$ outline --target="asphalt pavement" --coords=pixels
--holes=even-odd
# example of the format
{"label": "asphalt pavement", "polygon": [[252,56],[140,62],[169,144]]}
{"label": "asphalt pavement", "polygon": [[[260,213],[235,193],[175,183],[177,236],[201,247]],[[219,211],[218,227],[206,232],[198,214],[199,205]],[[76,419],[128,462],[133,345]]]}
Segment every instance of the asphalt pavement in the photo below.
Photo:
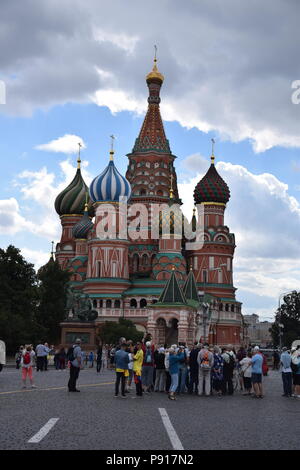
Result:
{"label": "asphalt pavement", "polygon": [[97,375],[95,368],[82,370],[77,383],[81,393],[67,393],[68,370],[58,372],[52,368],[46,372],[33,372],[37,389],[21,389],[21,371],[11,368],[5,368],[0,374],[0,449],[79,450],[167,450],[182,449],[186,450],[275,449],[299,449],[300,421],[300,399],[282,398],[281,372],[272,371],[264,378],[265,398],[259,400],[244,396],[238,391],[233,396],[219,397],[204,397],[180,395],[176,401],[170,401],[165,393],[153,393],[140,399],[131,399],[135,395],[133,387],[126,399],[114,397],[115,372],[106,370]]}

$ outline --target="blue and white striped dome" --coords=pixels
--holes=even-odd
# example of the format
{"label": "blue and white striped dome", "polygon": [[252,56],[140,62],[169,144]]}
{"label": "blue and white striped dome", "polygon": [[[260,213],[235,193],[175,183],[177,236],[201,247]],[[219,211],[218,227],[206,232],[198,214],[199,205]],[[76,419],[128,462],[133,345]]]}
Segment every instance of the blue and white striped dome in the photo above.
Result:
{"label": "blue and white striped dome", "polygon": [[131,193],[131,188],[130,184],[125,177],[122,176],[116,168],[112,159],[108,165],[102,173],[93,180],[91,184],[89,189],[90,197],[93,202],[119,202],[119,197],[127,197],[127,200],[129,200]]}

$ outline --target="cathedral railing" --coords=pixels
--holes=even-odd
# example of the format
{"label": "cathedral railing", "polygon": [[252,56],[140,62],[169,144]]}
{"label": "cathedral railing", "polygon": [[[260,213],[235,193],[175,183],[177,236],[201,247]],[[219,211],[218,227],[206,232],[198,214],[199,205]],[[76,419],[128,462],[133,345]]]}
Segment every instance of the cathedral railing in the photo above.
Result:
{"label": "cathedral railing", "polygon": [[97,309],[98,313],[98,318],[105,317],[110,317],[114,318],[119,317],[147,317],[149,313],[146,308],[123,308],[125,309],[119,308],[104,308],[100,309]]}

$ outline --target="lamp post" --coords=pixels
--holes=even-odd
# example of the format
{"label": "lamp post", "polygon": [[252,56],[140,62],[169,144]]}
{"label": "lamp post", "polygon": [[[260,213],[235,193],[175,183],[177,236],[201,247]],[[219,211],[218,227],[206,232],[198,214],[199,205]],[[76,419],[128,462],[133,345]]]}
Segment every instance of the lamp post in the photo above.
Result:
{"label": "lamp post", "polygon": [[206,342],[206,331],[208,315],[209,308],[209,304],[207,303],[203,303],[202,305],[203,317],[202,315],[203,321],[203,330],[204,342]]}

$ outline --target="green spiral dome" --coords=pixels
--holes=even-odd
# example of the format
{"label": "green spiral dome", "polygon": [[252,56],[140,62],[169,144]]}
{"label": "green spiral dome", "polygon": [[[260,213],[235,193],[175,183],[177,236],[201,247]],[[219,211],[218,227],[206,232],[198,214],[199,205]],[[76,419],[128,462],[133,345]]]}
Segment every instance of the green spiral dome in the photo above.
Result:
{"label": "green spiral dome", "polygon": [[73,214],[79,215],[83,214],[85,206],[86,196],[88,192],[88,188],[83,179],[81,173],[80,169],[77,169],[75,176],[71,183],[56,197],[55,204],[55,208],[56,212],[60,215],[69,215]]}

